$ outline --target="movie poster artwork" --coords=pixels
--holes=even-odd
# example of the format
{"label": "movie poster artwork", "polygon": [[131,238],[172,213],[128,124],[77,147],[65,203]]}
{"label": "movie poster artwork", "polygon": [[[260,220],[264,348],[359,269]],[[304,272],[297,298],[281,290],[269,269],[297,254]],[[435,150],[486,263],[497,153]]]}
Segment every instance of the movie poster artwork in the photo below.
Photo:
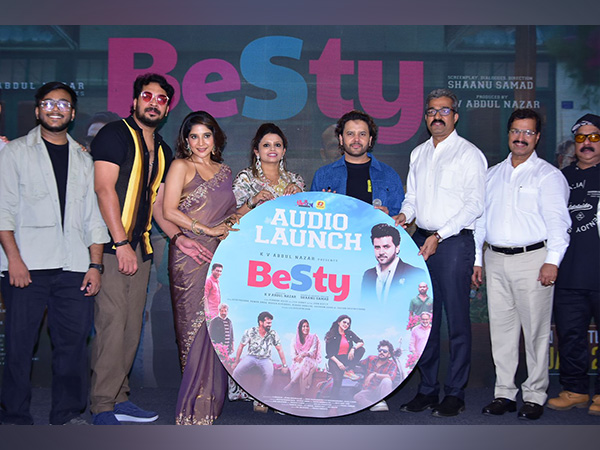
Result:
{"label": "movie poster artwork", "polygon": [[363,201],[333,193],[309,192],[282,197],[263,203],[242,218],[237,232],[232,232],[219,246],[213,258],[211,268],[216,267],[220,294],[219,303],[205,301],[210,334],[215,350],[232,378],[254,398],[279,411],[305,417],[332,417],[345,415],[373,406],[398,387],[414,368],[429,336],[433,297],[430,276],[415,244],[404,229],[395,227],[392,218]]}

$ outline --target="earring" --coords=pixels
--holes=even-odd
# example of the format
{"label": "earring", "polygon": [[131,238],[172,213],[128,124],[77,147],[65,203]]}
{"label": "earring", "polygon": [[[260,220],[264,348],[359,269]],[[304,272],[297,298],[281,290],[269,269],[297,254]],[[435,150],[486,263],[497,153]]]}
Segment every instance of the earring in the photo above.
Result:
{"label": "earring", "polygon": [[257,154],[257,158],[255,163],[255,167],[257,172],[259,176],[259,178],[263,178],[264,176],[264,174],[262,170],[262,165],[260,159]]}
{"label": "earring", "polygon": [[279,170],[282,174],[285,170],[284,167],[284,163],[283,156],[279,163]]}
{"label": "earring", "polygon": [[215,147],[213,147],[212,151],[211,149],[211,154],[214,155],[216,154]]}

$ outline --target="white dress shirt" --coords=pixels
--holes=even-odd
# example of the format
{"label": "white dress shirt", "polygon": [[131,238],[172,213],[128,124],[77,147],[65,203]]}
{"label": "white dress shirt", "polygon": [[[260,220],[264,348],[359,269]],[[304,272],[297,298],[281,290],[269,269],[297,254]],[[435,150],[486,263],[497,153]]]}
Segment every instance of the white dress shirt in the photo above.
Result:
{"label": "white dress shirt", "polygon": [[400,212],[405,214],[407,224],[416,216],[417,227],[437,232],[444,239],[457,234],[463,229],[473,229],[475,220],[483,213],[485,180],[487,161],[482,152],[473,144],[459,136],[455,130],[435,147],[432,138],[415,148],[411,153],[407,183],[407,192]]}
{"label": "white dress shirt", "polygon": [[482,266],[482,247],[484,242],[500,247],[523,247],[546,240],[548,252],[544,263],[559,265],[569,244],[568,228],[572,225],[568,211],[569,185],[560,170],[538,157],[535,150],[528,159],[516,167],[512,166],[512,154],[502,162],[489,169],[487,176],[484,214],[477,220],[475,233],[476,253],[475,266]]}
{"label": "white dress shirt", "polygon": [[389,292],[392,281],[394,275],[399,262],[399,257],[395,257],[393,262],[389,266],[386,270],[382,270],[381,264],[377,264],[375,268],[376,268],[377,277],[376,286],[376,291],[378,300],[385,302],[387,302]]}

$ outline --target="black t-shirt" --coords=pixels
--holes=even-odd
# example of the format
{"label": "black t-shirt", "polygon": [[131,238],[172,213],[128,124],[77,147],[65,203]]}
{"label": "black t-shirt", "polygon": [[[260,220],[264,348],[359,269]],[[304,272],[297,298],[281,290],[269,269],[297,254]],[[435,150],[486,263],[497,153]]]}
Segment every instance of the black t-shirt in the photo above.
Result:
{"label": "black t-shirt", "polygon": [[574,163],[562,170],[570,186],[570,194],[568,206],[572,223],[570,230],[570,244],[560,265],[556,284],[557,288],[600,290],[600,238],[598,232],[597,213],[598,203],[600,196],[600,164],[584,170],[580,169]]}
{"label": "black t-shirt", "polygon": [[368,163],[355,164],[345,161],[348,177],[347,175],[346,195],[366,202],[370,204],[372,203],[372,186],[370,178],[370,169],[371,161],[366,162]]}
{"label": "black t-shirt", "polygon": [[61,212],[62,223],[64,224],[67,181],[68,174],[69,152],[68,143],[61,145],[56,145],[47,141],[42,139],[47,149],[52,164],[56,182]]}

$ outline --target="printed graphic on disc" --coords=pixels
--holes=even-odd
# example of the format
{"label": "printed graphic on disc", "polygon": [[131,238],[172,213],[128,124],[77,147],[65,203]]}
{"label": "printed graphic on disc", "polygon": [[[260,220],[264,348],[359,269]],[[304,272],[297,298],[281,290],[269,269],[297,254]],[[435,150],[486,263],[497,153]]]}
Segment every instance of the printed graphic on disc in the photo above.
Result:
{"label": "printed graphic on disc", "polygon": [[220,302],[218,307],[205,305],[211,340],[218,355],[229,373],[240,386],[256,399],[275,409],[291,414],[308,417],[331,417],[345,415],[372,406],[398,387],[414,368],[429,336],[433,297],[430,276],[416,246],[404,229],[395,227],[391,218],[367,203],[339,194],[310,192],[274,199],[257,207],[241,219],[238,232],[232,232],[218,247],[211,264],[222,264],[222,271],[219,278]]}

